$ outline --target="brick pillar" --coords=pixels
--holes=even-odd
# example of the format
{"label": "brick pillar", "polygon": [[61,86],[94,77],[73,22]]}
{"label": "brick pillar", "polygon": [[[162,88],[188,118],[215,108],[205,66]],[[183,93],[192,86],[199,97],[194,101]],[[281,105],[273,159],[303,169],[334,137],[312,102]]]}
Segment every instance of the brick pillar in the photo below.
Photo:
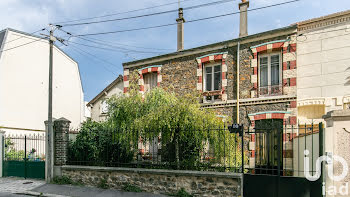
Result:
{"label": "brick pillar", "polygon": [[54,164],[55,166],[59,166],[66,165],[67,160],[69,137],[69,133],[70,121],[64,118],[61,118],[54,121]]}

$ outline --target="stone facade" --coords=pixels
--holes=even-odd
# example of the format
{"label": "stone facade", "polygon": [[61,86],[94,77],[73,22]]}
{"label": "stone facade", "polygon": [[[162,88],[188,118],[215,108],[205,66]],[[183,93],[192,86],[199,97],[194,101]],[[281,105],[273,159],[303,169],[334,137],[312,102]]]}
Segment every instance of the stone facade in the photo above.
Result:
{"label": "stone facade", "polygon": [[[232,120],[233,123],[237,121],[236,113],[237,99],[237,80],[239,80],[239,98],[240,106],[239,119],[246,129],[254,129],[256,120],[275,119],[282,119],[285,126],[290,125],[296,125],[297,121],[296,98],[296,71],[297,67],[296,62],[296,27],[290,26],[288,30],[276,31],[272,31],[266,35],[256,35],[248,36],[235,40],[218,43],[189,50],[185,50],[180,53],[169,54],[128,63],[124,63],[124,73],[129,73],[135,70],[141,70],[156,65],[161,65],[161,70],[159,74],[162,76],[162,81],[157,85],[166,90],[175,92],[179,95],[184,95],[189,94],[196,95],[200,95],[200,100],[203,108],[211,108],[224,120]],[[265,87],[261,87],[260,82],[260,57],[269,54],[279,54],[279,85],[269,85]],[[205,66],[214,62],[222,67],[221,90],[215,91],[205,92],[204,89]],[[250,163],[254,162],[255,152],[255,136],[252,134],[245,137],[249,140],[244,144],[253,144],[248,151]],[[239,67],[239,75],[237,78],[237,58],[238,40],[240,44],[239,56],[240,60]],[[208,95],[215,97],[211,102],[205,99]],[[272,66],[269,66],[268,74],[270,71]]]}
{"label": "stone facade", "polygon": [[240,174],[216,172],[202,172],[180,171],[146,169],[116,168],[96,167],[74,166],[64,166],[60,169],[62,170],[62,175],[70,177],[74,181],[96,187],[101,180],[105,180],[108,187],[121,190],[127,184],[139,187],[141,190],[148,192],[162,194],[173,194],[178,192],[182,188],[194,196],[229,196],[236,197],[241,196],[241,188],[242,175]]}
{"label": "stone facade", "polygon": [[[203,66],[208,62],[219,62],[223,65],[222,70],[222,91],[213,94],[220,94],[220,99],[214,102],[206,103],[205,107],[216,108],[219,114],[226,115],[234,121],[237,118],[234,116],[232,103],[237,99],[236,89],[237,79],[236,67],[237,57],[237,46],[229,47],[222,46],[222,49],[210,50],[207,52],[196,53],[178,58],[174,55],[173,59],[171,56],[165,60],[156,57],[152,58],[151,63],[147,63],[143,64],[142,61],[134,66],[135,62],[124,63],[124,73],[128,74],[136,70],[144,70],[155,65],[161,65],[161,70],[157,72],[161,75],[162,80],[158,82],[159,87],[169,91],[173,91],[179,95],[191,94],[195,95],[202,94],[200,101],[203,102],[203,97],[209,92],[203,92],[202,84],[203,80]],[[239,77],[240,85],[240,99],[264,98],[256,94],[259,85],[257,81],[258,63],[256,58],[260,52],[268,52],[261,50],[258,53],[255,46],[260,45],[267,47],[270,42],[278,40],[288,40],[289,35],[279,36],[243,43],[240,48],[240,73]],[[253,113],[259,110],[267,110],[274,111],[287,110],[286,106],[283,108],[268,102],[263,102],[263,104],[270,107],[247,107],[241,109],[243,119],[248,116],[245,114],[250,112],[244,110],[247,108],[258,109],[251,112]],[[289,42],[284,42],[280,41],[281,47],[277,48],[281,53],[282,59],[285,59],[283,50],[295,50],[295,44],[289,46]],[[290,86],[285,85],[283,91],[279,96],[284,96],[296,97],[296,91],[290,90]],[[287,80],[282,77],[293,77],[289,84],[294,84],[295,74],[296,73],[289,70],[282,74],[281,84]],[[219,102],[225,102],[227,106],[215,107]],[[291,64],[290,68],[296,69],[295,62],[295,58]],[[129,86],[129,81],[124,81],[125,87]],[[286,62],[281,62],[281,67],[285,67]],[[126,87],[125,92],[128,92]],[[286,105],[290,103],[286,102]],[[244,122],[250,122],[246,120]],[[128,77],[123,78],[128,79]]]}

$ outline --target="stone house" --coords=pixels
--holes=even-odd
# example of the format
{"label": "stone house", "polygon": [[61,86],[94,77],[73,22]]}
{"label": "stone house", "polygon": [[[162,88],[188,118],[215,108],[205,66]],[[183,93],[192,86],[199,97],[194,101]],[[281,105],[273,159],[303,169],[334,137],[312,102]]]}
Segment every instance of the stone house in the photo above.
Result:
{"label": "stone house", "polygon": [[103,90],[87,104],[87,107],[89,107],[91,111],[91,119],[98,122],[103,121],[107,118],[106,117],[108,110],[108,106],[105,100],[113,96],[117,96],[123,94],[123,77],[124,76],[120,75]]}
{"label": "stone house", "polygon": [[[201,93],[200,101],[203,108],[213,108],[220,117],[230,117],[235,122],[243,123],[245,127],[255,128],[255,123],[267,122],[271,120],[279,120],[281,125],[296,125],[297,121],[297,92],[296,83],[297,79],[296,64],[296,52],[297,48],[296,41],[297,26],[293,25],[252,35],[247,35],[247,9],[250,1],[244,1],[238,5],[241,11],[240,38],[234,39],[190,49],[182,50],[183,36],[178,36],[178,42],[180,47],[177,52],[125,63],[123,64],[124,72],[124,93],[128,93],[130,74],[136,70],[139,75],[138,85],[142,94],[156,86],[182,95]],[[251,154],[250,158],[251,166],[255,164],[255,148],[251,145],[250,150]],[[178,34],[183,35],[183,26],[179,24]],[[180,9],[178,23],[182,23],[182,13]],[[251,134],[251,142],[255,143],[255,135]],[[237,102],[240,107],[237,111]]]}

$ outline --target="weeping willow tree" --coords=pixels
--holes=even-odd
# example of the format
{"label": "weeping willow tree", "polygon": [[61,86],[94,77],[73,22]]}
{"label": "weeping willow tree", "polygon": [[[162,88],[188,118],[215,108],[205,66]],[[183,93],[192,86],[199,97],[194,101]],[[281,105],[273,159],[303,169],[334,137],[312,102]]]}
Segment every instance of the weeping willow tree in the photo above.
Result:
{"label": "weeping willow tree", "polygon": [[[138,77],[136,73],[132,73],[130,80],[129,94],[118,97],[113,97],[108,100],[109,107],[108,118],[106,122],[102,123],[106,133],[104,143],[111,143],[106,141],[118,142],[118,147],[122,146],[125,154],[129,156],[128,151],[134,152],[132,154],[137,155],[140,143],[150,143],[157,139],[157,148],[161,151],[156,154],[162,157],[156,162],[166,168],[185,169],[200,169],[217,168],[225,166],[230,166],[232,167],[241,165],[239,151],[235,138],[225,127],[225,123],[220,119],[216,115],[213,111],[201,108],[198,99],[195,95],[177,95],[159,88],[154,89],[144,95],[139,94],[137,82]],[[110,153],[110,159],[121,156],[115,153]],[[103,146],[99,146],[99,150],[104,150]],[[126,162],[131,161],[130,157],[127,157]]]}

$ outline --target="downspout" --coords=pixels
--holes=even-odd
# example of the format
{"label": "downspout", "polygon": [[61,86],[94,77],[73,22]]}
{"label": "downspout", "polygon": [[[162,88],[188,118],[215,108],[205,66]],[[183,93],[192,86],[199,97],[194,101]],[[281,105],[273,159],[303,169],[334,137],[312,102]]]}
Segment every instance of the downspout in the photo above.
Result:
{"label": "downspout", "polygon": [[239,81],[240,65],[240,43],[238,40],[237,49],[237,86],[236,84],[237,88],[237,96],[236,111],[237,109],[236,114],[237,112],[236,117],[237,117],[236,119],[236,123],[239,124],[240,122],[239,111],[240,105],[239,96],[240,98],[239,89],[240,91]]}

